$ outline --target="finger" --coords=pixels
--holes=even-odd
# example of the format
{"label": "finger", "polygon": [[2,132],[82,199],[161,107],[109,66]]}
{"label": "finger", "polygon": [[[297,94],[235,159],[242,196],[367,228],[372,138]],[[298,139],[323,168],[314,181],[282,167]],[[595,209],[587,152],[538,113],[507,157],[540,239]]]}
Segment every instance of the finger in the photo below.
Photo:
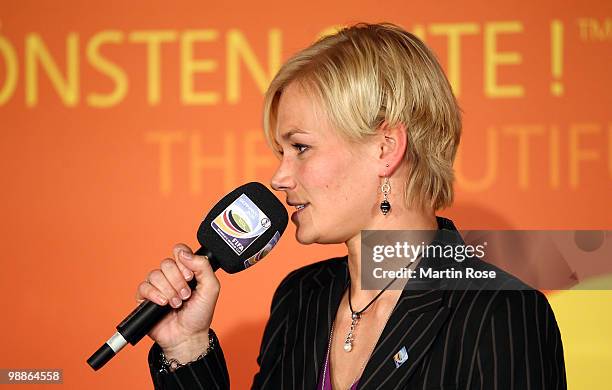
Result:
{"label": "finger", "polygon": [[192,279],[194,275],[192,271],[183,264],[179,259],[179,253],[182,251],[186,251],[191,252],[191,250],[186,244],[178,243],[173,248],[173,255],[177,265],[179,269],[183,275],[186,281],[188,281]]}
{"label": "finger", "polygon": [[202,285],[206,290],[220,287],[218,281],[207,257],[194,255],[191,251],[181,250],[178,257],[180,262],[192,271],[194,274],[198,283],[198,286]]}
{"label": "finger", "polygon": [[161,265],[161,269],[164,274],[166,278],[171,284],[173,286],[174,290],[178,292],[181,299],[187,299],[191,295],[191,291],[185,280],[183,273],[180,271],[176,261],[168,258],[162,261]]}
{"label": "finger", "polygon": [[198,256],[194,255],[192,250],[186,244],[176,244],[172,250],[174,253],[174,257],[183,264],[195,274],[198,281],[198,283],[203,280],[209,278],[215,274],[206,256]]}
{"label": "finger", "polygon": [[168,301],[162,294],[160,291],[153,286],[147,281],[140,283],[137,289],[136,298],[137,302],[141,304],[144,300],[148,300],[162,306],[167,305]]}
{"label": "finger", "polygon": [[[196,256],[189,246],[182,243],[178,243],[173,248],[173,252],[178,264],[180,263],[193,272],[196,276],[198,283],[203,282],[206,280],[214,280],[218,282],[207,257],[203,256]],[[192,254],[192,258],[188,256]]]}
{"label": "finger", "polygon": [[179,297],[179,293],[174,288],[171,283],[167,280],[165,275],[161,270],[157,269],[150,273],[148,279],[149,283],[160,291],[164,297],[168,299],[172,307],[176,308],[180,307],[182,303],[182,299]]}

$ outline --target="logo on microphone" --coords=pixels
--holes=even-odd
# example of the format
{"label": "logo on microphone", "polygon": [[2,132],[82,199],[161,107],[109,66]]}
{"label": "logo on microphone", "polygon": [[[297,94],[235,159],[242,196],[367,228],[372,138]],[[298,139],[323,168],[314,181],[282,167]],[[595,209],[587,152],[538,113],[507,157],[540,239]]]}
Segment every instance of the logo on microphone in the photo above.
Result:
{"label": "logo on microphone", "polygon": [[271,225],[269,218],[256,206],[246,194],[242,194],[211,222],[211,226],[214,230],[232,249],[237,255],[241,255],[250,245],[268,229]]}
{"label": "logo on microphone", "polygon": [[277,243],[280,237],[280,234],[277,230],[270,240],[259,252],[252,256],[248,259],[244,261],[244,267],[245,269],[255,264],[269,253]]}

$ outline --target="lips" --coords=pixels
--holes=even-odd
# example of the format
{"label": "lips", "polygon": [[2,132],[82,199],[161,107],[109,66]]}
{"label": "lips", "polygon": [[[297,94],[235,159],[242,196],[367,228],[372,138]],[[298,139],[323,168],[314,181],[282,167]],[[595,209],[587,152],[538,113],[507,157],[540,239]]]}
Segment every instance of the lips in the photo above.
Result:
{"label": "lips", "polygon": [[294,206],[296,210],[291,216],[291,220],[295,223],[299,214],[301,214],[301,212],[309,206],[309,203],[303,203],[305,204],[299,203],[294,203],[288,202],[289,205]]}
{"label": "lips", "polygon": [[299,211],[303,209],[310,204],[307,202],[302,203],[297,201],[287,200],[287,204],[296,208],[297,211]]}
{"label": "lips", "polygon": [[308,206],[309,204],[310,203],[306,203],[304,204],[299,204],[295,205],[296,211],[298,212],[302,210]]}

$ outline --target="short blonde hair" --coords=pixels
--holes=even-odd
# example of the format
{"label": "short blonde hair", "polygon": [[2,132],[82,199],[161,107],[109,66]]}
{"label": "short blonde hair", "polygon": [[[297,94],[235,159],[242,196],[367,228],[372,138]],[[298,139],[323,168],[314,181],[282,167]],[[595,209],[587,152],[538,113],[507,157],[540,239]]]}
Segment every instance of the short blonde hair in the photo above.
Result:
{"label": "short blonde hair", "polygon": [[372,24],[359,23],[322,38],[293,56],[282,66],[270,84],[264,98],[263,126],[268,143],[276,152],[279,147],[276,137],[276,116],[281,93],[294,80],[318,98],[332,125],[350,140],[360,140],[375,133],[384,122],[391,127],[402,124],[407,128],[407,148],[404,158],[408,163],[409,172],[405,185],[405,205],[420,207],[430,206],[435,210],[450,206],[453,200],[453,163],[461,134],[461,112],[447,79],[433,52],[416,36],[391,23]]}

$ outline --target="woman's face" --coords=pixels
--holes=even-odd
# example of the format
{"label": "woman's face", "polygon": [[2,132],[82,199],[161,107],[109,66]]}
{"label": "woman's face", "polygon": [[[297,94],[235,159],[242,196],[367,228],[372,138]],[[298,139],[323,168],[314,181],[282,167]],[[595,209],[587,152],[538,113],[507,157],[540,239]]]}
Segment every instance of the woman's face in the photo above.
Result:
{"label": "woman's face", "polygon": [[331,127],[323,111],[313,97],[296,83],[291,83],[282,93],[278,108],[276,138],[282,149],[282,160],[271,182],[273,189],[286,192],[288,204],[297,209],[291,216],[292,221],[296,226],[296,238],[301,243],[338,243],[345,242],[359,234],[360,230],[366,229],[375,214],[380,201],[377,190],[380,182],[375,165],[376,148],[373,144],[349,142]]}

